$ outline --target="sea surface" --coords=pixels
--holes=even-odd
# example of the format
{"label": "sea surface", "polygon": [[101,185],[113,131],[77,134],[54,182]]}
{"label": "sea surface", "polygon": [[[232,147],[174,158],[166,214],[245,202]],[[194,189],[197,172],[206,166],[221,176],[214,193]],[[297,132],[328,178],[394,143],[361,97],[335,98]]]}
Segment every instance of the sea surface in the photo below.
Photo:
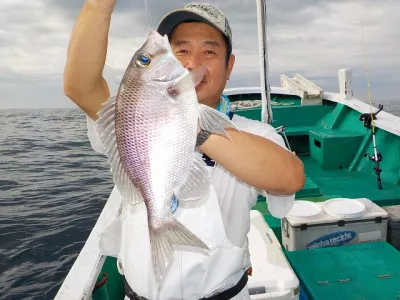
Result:
{"label": "sea surface", "polygon": [[87,137],[86,118],[78,109],[62,110],[0,110],[0,299],[53,299],[58,289],[84,244],[94,225],[113,187],[112,179],[105,158],[93,151]]}
{"label": "sea surface", "polygon": [[[78,109],[59,109],[55,110],[0,110],[0,299],[53,299],[91,231],[113,187],[111,175],[105,157],[93,151],[87,138],[86,117]],[[400,116],[400,102],[383,102],[384,110]]]}

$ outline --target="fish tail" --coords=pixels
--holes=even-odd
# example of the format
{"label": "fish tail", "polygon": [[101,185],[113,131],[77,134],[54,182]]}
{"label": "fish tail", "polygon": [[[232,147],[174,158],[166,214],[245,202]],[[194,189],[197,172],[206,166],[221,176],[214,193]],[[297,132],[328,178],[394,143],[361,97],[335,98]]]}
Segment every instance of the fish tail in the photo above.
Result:
{"label": "fish tail", "polygon": [[161,281],[165,270],[168,267],[173,255],[173,245],[199,247],[208,250],[208,246],[199,238],[177,220],[174,217],[165,227],[159,230],[150,230],[149,234],[150,236],[150,242],[152,254],[152,260],[155,277],[157,281]]}

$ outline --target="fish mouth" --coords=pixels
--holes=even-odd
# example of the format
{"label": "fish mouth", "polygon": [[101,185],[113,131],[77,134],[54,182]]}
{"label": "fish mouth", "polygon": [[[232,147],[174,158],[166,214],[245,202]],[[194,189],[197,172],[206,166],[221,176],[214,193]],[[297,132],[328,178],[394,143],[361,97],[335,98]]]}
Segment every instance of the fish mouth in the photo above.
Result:
{"label": "fish mouth", "polygon": [[179,75],[173,75],[167,74],[169,75],[166,75],[162,77],[154,78],[153,81],[158,82],[165,83],[173,81],[180,77],[181,75],[177,74]]}
{"label": "fish mouth", "polygon": [[173,81],[180,77],[184,74],[185,70],[181,64],[177,59],[176,61],[174,56],[172,61],[170,61],[162,63],[156,67],[158,68],[153,71],[157,74],[153,77],[153,81],[158,82],[160,82],[164,83]]}
{"label": "fish mouth", "polygon": [[200,87],[201,86],[202,86],[208,82],[206,78],[203,77],[203,78],[198,84],[196,87],[196,89]]}
{"label": "fish mouth", "polygon": [[154,78],[153,81],[158,82],[166,83],[169,82],[173,81],[181,77],[184,72],[184,70],[182,71],[177,71],[168,73],[158,77]]}

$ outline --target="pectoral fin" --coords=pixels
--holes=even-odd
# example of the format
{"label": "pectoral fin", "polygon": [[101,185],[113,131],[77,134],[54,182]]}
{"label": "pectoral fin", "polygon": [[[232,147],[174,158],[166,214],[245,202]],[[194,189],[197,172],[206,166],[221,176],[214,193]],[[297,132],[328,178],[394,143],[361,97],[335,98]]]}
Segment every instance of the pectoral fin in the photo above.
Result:
{"label": "pectoral fin", "polygon": [[200,108],[199,121],[200,128],[201,128],[213,133],[218,134],[225,136],[229,138],[229,137],[226,131],[227,128],[231,128],[237,130],[239,130],[233,122],[224,114],[208,106],[199,103]]}

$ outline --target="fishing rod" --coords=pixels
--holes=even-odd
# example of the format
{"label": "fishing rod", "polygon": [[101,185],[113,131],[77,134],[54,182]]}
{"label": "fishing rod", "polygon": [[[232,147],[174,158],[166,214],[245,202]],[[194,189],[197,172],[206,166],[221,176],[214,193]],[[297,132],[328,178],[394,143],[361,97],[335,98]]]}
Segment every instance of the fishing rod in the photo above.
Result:
{"label": "fishing rod", "polygon": [[374,170],[377,178],[378,189],[382,189],[381,179],[380,174],[382,171],[379,164],[382,159],[382,155],[378,152],[377,147],[375,132],[375,127],[374,120],[376,120],[376,116],[379,112],[383,110],[383,105],[379,104],[378,109],[374,114],[372,111],[372,106],[370,86],[369,72],[367,59],[365,38],[364,33],[364,29],[362,17],[361,18],[362,31],[365,65],[366,69],[367,81],[368,97],[370,105],[370,113],[365,113],[360,115],[360,120],[363,121],[364,125],[367,129],[371,129],[371,133],[373,142],[373,150],[374,152],[372,156],[371,156],[366,153],[362,156],[367,157],[368,155],[369,160],[375,162]]}
{"label": "fishing rod", "polygon": [[375,164],[374,170],[376,174],[377,177],[378,189],[382,189],[381,180],[380,174],[382,171],[379,164],[382,160],[382,156],[380,152],[378,152],[377,147],[375,132],[373,122],[373,120],[376,120],[376,115],[383,109],[383,105],[380,104],[378,110],[374,113],[365,113],[360,116],[360,120],[364,122],[364,126],[369,129],[371,129],[371,134],[373,142],[373,152],[374,152],[372,156],[366,153],[362,156],[367,157],[368,155],[369,160],[370,160],[376,163]]}

